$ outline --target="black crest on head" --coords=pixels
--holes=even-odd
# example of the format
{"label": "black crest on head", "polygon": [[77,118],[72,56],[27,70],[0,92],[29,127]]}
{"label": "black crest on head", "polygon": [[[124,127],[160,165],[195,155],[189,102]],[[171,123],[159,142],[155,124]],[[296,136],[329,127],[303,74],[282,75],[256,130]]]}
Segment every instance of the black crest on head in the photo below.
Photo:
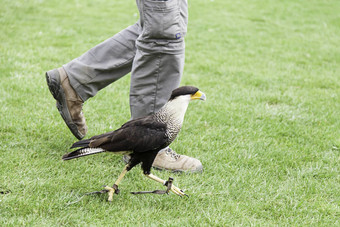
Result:
{"label": "black crest on head", "polygon": [[192,95],[196,93],[199,89],[195,87],[191,86],[183,86],[178,88],[174,90],[173,89],[171,96],[169,100],[171,100],[179,96],[184,95]]}

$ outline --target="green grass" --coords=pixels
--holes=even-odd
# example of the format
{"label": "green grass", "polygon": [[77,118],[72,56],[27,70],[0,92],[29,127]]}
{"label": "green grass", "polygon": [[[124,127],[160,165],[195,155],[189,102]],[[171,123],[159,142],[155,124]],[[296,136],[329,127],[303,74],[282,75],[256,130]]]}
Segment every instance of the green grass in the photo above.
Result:
{"label": "green grass", "polygon": [[[207,96],[207,102],[191,102],[182,131],[172,146],[177,152],[199,158],[205,167],[203,174],[177,174],[156,171],[152,172],[163,178],[173,176],[178,187],[186,188],[190,198],[180,198],[174,195],[130,195],[131,191],[162,189],[160,185],[143,177],[139,168],[132,169],[120,185],[121,192],[112,203],[106,202],[106,196],[87,196],[76,202],[84,193],[99,190],[103,184],[112,184],[124,166],[121,157],[105,154],[67,162],[61,161],[61,157],[75,140],[60,117],[45,82],[44,72],[66,63],[136,21],[138,16],[135,1],[43,0],[0,0],[0,80],[0,191],[9,193],[0,194],[0,226],[81,226],[126,226],[227,226],[231,225],[282,226],[340,226],[340,179],[339,175],[340,149],[340,13],[340,0],[289,0],[285,1],[265,0],[254,1],[206,0],[189,1],[190,24],[186,42],[186,66],[182,84],[198,86]],[[129,92],[129,75],[103,90],[85,104],[84,110],[89,128],[88,137],[117,128],[129,118],[128,96]]]}

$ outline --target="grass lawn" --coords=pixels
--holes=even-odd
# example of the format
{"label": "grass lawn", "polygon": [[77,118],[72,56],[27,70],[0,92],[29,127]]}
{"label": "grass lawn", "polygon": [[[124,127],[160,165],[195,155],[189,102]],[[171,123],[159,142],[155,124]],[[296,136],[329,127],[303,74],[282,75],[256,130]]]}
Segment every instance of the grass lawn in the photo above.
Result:
{"label": "grass lawn", "polygon": [[[45,71],[61,66],[136,21],[139,15],[134,0],[47,0],[0,0],[0,84],[0,226],[126,226],[227,226],[231,225],[282,226],[340,226],[340,212],[340,36],[340,1],[336,0],[261,0],[257,1],[205,0],[189,1],[189,30],[186,40],[186,64],[182,85],[197,85],[207,96],[207,102],[192,102],[189,106],[181,133],[171,147],[179,153],[199,158],[204,166],[203,174],[180,174],[152,171],[163,178],[174,177],[176,186],[187,189],[190,198],[180,198],[175,195],[133,195],[128,192],[161,189],[162,186],[145,178],[139,168],[133,168],[120,185],[121,193],[109,204],[106,195],[89,195],[78,201],[84,193],[102,189],[102,185],[113,183],[124,166],[121,156],[105,154],[64,162],[60,158],[76,140],[65,125],[55,107],[55,103],[47,87],[44,75]],[[130,118],[128,99],[129,98],[129,75],[100,92],[84,104],[84,111],[89,128],[88,137],[115,129]]]}

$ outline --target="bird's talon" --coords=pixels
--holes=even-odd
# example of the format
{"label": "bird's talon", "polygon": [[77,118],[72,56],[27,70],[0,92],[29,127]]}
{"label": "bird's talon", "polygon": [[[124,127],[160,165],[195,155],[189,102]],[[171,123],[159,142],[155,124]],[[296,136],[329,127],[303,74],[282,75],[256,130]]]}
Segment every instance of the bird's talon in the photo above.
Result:
{"label": "bird's talon", "polygon": [[109,196],[108,199],[109,202],[112,202],[113,200],[113,196],[114,194],[118,194],[119,192],[117,184],[115,187],[115,185],[112,187],[106,186],[105,185],[104,190],[106,190]]}
{"label": "bird's talon", "polygon": [[171,191],[175,194],[181,197],[184,196],[190,197],[188,195],[184,193],[184,191],[174,186],[172,186]]}
{"label": "bird's talon", "polygon": [[115,194],[119,194],[120,190],[119,191],[118,186],[119,185],[115,184],[111,187],[115,190],[114,192]]}

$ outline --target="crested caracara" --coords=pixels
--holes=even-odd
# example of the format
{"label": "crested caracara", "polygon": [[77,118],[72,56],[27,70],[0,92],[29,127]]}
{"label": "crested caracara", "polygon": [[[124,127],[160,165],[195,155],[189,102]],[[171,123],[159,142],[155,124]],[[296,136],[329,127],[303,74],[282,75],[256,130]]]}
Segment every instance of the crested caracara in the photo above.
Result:
{"label": "crested caracara", "polygon": [[[140,163],[144,174],[149,178],[166,185],[167,182],[150,173],[153,162],[158,152],[172,143],[181,129],[184,118],[189,102],[196,99],[205,100],[205,94],[201,92],[198,88],[190,86],[184,86],[174,89],[169,100],[160,110],[153,114],[144,117],[129,121],[121,126],[120,128],[114,131],[92,137],[89,139],[78,141],[71,146],[71,149],[79,148],[71,153],[66,154],[62,157],[63,161],[103,152],[110,152],[122,154],[128,154],[131,158],[112,187],[105,186],[105,190],[109,193],[109,201],[112,201],[114,193],[118,192],[118,185],[126,173],[135,166]],[[172,184],[170,190],[174,193],[180,196],[185,195],[183,191]]]}

